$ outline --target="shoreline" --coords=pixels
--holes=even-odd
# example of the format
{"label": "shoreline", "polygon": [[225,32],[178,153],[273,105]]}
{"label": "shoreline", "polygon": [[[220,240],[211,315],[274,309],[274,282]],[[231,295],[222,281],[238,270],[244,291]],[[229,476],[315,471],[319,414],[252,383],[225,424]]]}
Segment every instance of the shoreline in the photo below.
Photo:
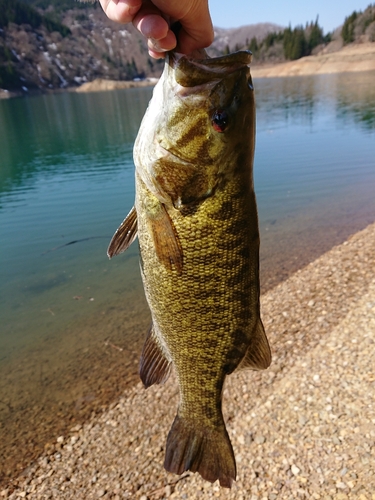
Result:
{"label": "shoreline", "polygon": [[153,86],[157,83],[158,79],[154,78],[151,78],[139,81],[127,80],[122,81],[110,80],[99,78],[91,82],[87,82],[78,87],[70,87],[55,89],[31,89],[27,92],[15,91],[8,91],[0,88],[0,99],[7,99],[19,97],[30,97],[42,95],[58,94],[62,93],[71,92],[83,93],[88,92],[98,92],[132,88],[147,87]]}
{"label": "shoreline", "polygon": [[375,43],[348,44],[336,52],[327,52],[323,49],[319,54],[315,55],[307,56],[297,60],[273,65],[257,66],[256,65],[251,68],[253,78],[267,78],[300,76],[343,73],[352,72],[375,71]]}
{"label": "shoreline", "polygon": [[6,499],[55,497],[76,499],[105,498],[249,498],[251,494],[256,498],[272,495],[279,500],[305,494],[307,498],[347,498],[351,495],[370,497],[375,490],[375,479],[371,468],[375,458],[375,407],[367,396],[374,389],[375,377],[373,366],[375,319],[375,222],[340,245],[336,246],[261,297],[262,315],[273,352],[273,362],[269,370],[262,372],[241,372],[230,377],[224,394],[224,409],[238,464],[238,480],[230,492],[205,482],[196,475],[187,473],[180,479],[162,469],[165,440],[177,406],[177,388],[174,378],[162,386],[144,390],[140,383],[126,391],[121,398],[108,409],[85,424],[73,427],[69,435],[59,437],[52,447],[0,494]]}
{"label": "shoreline", "polygon": [[[251,73],[254,78],[269,78],[324,74],[331,74],[351,72],[375,71],[375,43],[368,42],[366,43],[354,43],[346,46],[334,52],[325,52],[325,48],[318,54],[304,57],[295,61],[291,61],[269,65],[251,65]],[[43,90],[33,90],[28,93],[8,91],[0,89],[0,99],[4,99],[17,97],[50,94],[64,92],[90,92],[107,91],[128,88],[154,86],[158,79],[152,78],[140,81],[117,81],[100,78],[91,82],[87,82],[79,87],[71,87],[63,89]]]}
{"label": "shoreline", "polygon": [[[10,382],[8,375],[15,370],[14,364],[4,365],[2,392],[4,396],[0,421],[4,437],[0,446],[0,453],[3,457],[3,462],[0,466],[0,492],[10,479],[18,476],[44,452],[53,449],[55,436],[68,434],[73,425],[84,425],[94,414],[98,416],[120,398],[124,391],[139,383],[138,368],[139,358],[149,322],[149,312],[141,287],[138,294],[134,294],[130,308],[124,308],[121,300],[112,304],[110,310],[101,311],[77,322],[67,335],[63,350],[71,353],[61,357],[53,370],[43,370],[43,383],[55,389],[43,393],[40,382],[35,384],[35,365],[45,366],[46,360],[55,358],[54,345],[42,357],[34,358],[38,350],[20,358],[16,372],[21,384],[18,388],[20,400],[15,401],[6,387],[12,387],[15,381]],[[337,231],[333,226],[326,235],[327,228],[314,228],[314,243],[320,242],[316,249],[301,237],[293,246],[293,250],[279,237],[279,252],[273,256],[267,251],[269,231],[265,230],[262,234],[261,257],[261,292],[262,296],[335,246],[342,243],[372,222],[373,218],[367,217],[356,220],[346,218],[346,230]],[[78,340],[86,337],[85,351],[80,350],[73,340],[76,336]],[[117,326],[127,324],[125,337]],[[59,379],[55,378],[56,369],[59,373]],[[93,343],[88,339],[95,339]]]}

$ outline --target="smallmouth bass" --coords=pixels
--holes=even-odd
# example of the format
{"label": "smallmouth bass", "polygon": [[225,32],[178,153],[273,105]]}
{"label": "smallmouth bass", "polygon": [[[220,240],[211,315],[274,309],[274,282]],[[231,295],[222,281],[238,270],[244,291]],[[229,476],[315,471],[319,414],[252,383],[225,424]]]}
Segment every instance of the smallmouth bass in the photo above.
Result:
{"label": "smallmouth bass", "polygon": [[271,364],[271,354],[260,316],[259,293],[259,236],[257,211],[252,172],[255,138],[255,115],[254,92],[249,67],[252,54],[246,50],[222,57],[197,59],[172,52],[167,55],[164,72],[154,91],[134,145],[134,160],[136,168],[136,190],[135,205],[112,238],[108,251],[110,257],[125,251],[138,235],[140,249],[142,279],[152,318],[152,324],[144,345],[140,363],[140,377],[146,387],[166,381],[173,365],[178,379],[180,395],[178,411],[168,436],[164,464],[166,470],[179,474],[187,470],[200,473],[203,478],[211,482],[219,480],[221,486],[229,487],[236,478],[235,458],[222,414],[222,395],[225,378],[238,368],[265,369]]}

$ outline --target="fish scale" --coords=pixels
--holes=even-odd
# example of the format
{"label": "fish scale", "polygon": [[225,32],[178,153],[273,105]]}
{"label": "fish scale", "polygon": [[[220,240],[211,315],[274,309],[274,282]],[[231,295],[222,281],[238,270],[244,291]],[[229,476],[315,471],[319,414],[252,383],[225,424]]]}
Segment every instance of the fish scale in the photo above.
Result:
{"label": "fish scale", "polygon": [[180,396],[178,411],[168,436],[164,466],[167,470],[180,474],[186,470],[200,473],[204,479],[213,482],[218,479],[222,486],[229,487],[236,476],[235,459],[222,414],[222,394],[226,376],[238,368],[265,369],[271,363],[271,354],[260,317],[259,294],[259,236],[256,204],[252,176],[255,129],[255,110],[253,89],[249,72],[250,53],[239,52],[216,59],[197,59],[172,53],[167,58],[165,68],[141,125],[134,148],[136,171],[136,195],[135,206],[115,234],[107,253],[112,256],[125,250],[138,234],[140,248],[142,279],[152,318],[152,324],[141,355],[140,375],[146,387],[166,380],[173,365],[178,380]]}

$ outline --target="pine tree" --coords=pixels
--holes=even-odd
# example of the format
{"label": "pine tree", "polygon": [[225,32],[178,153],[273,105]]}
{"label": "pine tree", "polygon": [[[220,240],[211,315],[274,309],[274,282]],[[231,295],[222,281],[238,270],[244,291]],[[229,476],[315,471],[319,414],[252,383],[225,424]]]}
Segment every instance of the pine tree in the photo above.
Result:
{"label": "pine tree", "polygon": [[308,54],[308,46],[307,41],[305,35],[305,29],[301,26],[297,27],[292,31],[291,27],[285,28],[283,35],[283,40],[284,54],[286,59],[294,60],[302,57]]}
{"label": "pine tree", "polygon": [[341,31],[341,35],[345,45],[354,41],[354,32],[355,22],[358,16],[357,12],[355,11],[349,16],[345,18],[344,24]]}
{"label": "pine tree", "polygon": [[248,44],[248,48],[253,54],[257,53],[257,52],[259,49],[258,43],[256,37],[253,37],[251,40],[249,46]]}
{"label": "pine tree", "polygon": [[323,30],[319,27],[318,22],[318,16],[314,24],[312,23],[310,28],[310,32],[308,40],[308,51],[310,54],[313,49],[324,41]]}

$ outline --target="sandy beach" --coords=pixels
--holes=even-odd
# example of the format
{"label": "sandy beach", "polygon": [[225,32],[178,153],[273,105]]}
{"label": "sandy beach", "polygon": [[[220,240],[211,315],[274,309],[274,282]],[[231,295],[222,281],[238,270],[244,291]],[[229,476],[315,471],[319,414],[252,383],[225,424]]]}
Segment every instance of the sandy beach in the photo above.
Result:
{"label": "sandy beach", "polygon": [[72,428],[70,434],[56,437],[55,442],[46,444],[46,452],[19,477],[0,493],[0,498],[67,499],[179,499],[209,498],[282,500],[295,498],[337,500],[354,499],[375,500],[375,406],[373,397],[375,388],[375,222],[319,258],[261,297],[262,314],[273,352],[273,363],[266,372],[242,371],[229,377],[224,394],[224,411],[238,466],[238,479],[230,491],[203,481],[197,474],[186,473],[179,477],[165,472],[162,466],[166,436],[175,414],[178,400],[177,386],[173,377],[164,385],[144,390],[140,383],[130,389],[104,413],[83,425]]}

